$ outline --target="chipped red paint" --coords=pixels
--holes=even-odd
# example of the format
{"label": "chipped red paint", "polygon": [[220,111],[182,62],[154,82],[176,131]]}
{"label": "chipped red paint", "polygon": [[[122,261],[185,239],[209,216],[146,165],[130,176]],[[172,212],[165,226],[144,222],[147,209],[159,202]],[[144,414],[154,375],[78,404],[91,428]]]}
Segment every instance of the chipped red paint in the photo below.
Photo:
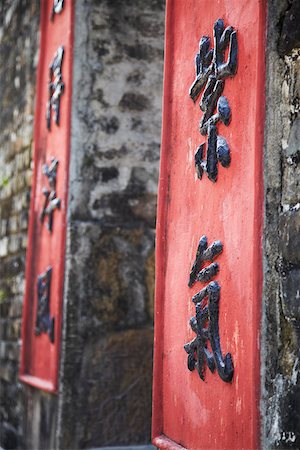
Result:
{"label": "chipped red paint", "polygon": [[[28,236],[28,246],[26,260],[26,285],[23,312],[22,327],[22,351],[20,373],[21,380],[45,391],[53,392],[57,391],[61,330],[66,230],[66,219],[68,188],[71,106],[72,84],[73,34],[73,16],[74,6],[73,1],[64,2],[64,9],[51,20],[53,1],[45,0],[41,2],[41,14],[40,31],[41,35],[38,70],[37,75],[37,85],[34,132],[34,160],[33,181],[31,195],[30,216]],[[62,67],[63,80],[65,84],[64,92],[61,97],[60,110],[60,125],[56,126],[52,120],[51,131],[48,131],[46,123],[46,106],[48,99],[49,66],[57,49],[60,45],[64,45],[64,57]],[[45,271],[48,266],[52,266],[50,313],[55,319],[55,342],[51,343],[48,334],[35,335],[35,325],[37,305],[37,276]],[[52,157],[56,157],[59,161],[56,188],[57,195],[61,200],[60,210],[54,212],[53,232],[49,232],[46,226],[47,218],[42,225],[40,217],[44,202],[43,187],[48,187],[47,179],[42,172],[42,165],[50,162]]]}
{"label": "chipped red paint", "polygon": [[[156,259],[155,342],[153,408],[153,442],[160,449],[186,448],[190,450],[207,449],[256,449],[260,446],[259,437],[260,360],[259,353],[262,286],[262,254],[261,250],[263,209],[262,205],[263,181],[262,172],[265,76],[265,2],[261,0],[168,0],[167,4],[162,149],[159,188]],[[194,154],[199,144],[206,140],[199,132],[200,110],[198,101],[194,104],[188,93],[195,76],[194,59],[197,52],[200,38],[204,35],[212,37],[213,23],[221,17],[227,26],[231,25],[238,33],[238,69],[235,76],[226,80],[224,94],[228,99],[232,112],[230,126],[218,125],[219,134],[226,138],[231,150],[231,164],[229,168],[220,168],[218,182],[212,183],[205,174],[201,180],[197,179],[194,163]],[[188,287],[189,273],[201,235],[206,235],[210,243],[221,239],[224,251],[218,258],[220,272],[216,278],[221,286],[220,312],[219,319],[221,344],[223,353],[231,352],[234,365],[234,375],[231,383],[224,383],[217,374],[206,369],[205,381],[200,380],[197,371],[189,372],[187,368],[187,355],[182,347],[195,336],[189,325],[189,320],[196,310],[190,298],[203,287],[198,283],[192,288]]]}

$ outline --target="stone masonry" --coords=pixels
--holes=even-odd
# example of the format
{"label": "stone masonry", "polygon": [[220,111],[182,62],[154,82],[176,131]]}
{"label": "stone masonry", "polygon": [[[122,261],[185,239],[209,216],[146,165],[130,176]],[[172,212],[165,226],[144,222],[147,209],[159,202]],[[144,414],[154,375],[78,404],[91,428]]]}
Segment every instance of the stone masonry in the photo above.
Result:
{"label": "stone masonry", "polygon": [[25,391],[18,379],[18,373],[20,342],[20,331],[24,285],[25,254],[27,237],[28,211],[30,196],[31,174],[31,163],[35,90],[35,74],[37,61],[39,14],[38,1],[5,1],[1,1],[0,10],[1,17],[0,28],[0,106],[0,255],[0,285],[1,335],[0,352],[1,362],[0,377],[1,445],[8,449],[21,445],[23,431],[22,417],[25,412],[24,401]]}
{"label": "stone masonry", "polygon": [[300,330],[300,178],[300,129],[299,109],[300,87],[300,5],[298,1],[268,0],[268,22],[266,58],[267,62],[265,156],[264,161],[265,203],[264,252],[264,291],[262,337],[262,447],[266,449],[281,448],[300,448],[300,370],[299,366]]}

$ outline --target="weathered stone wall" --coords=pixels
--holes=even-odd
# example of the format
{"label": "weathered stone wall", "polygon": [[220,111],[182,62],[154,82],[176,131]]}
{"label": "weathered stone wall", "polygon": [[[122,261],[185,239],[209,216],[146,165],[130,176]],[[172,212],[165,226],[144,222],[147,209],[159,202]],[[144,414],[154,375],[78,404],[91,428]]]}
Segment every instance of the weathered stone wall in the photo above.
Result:
{"label": "weathered stone wall", "polygon": [[74,59],[70,181],[65,286],[63,343],[60,379],[58,444],[60,448],[81,448],[119,444],[125,445],[150,442],[153,323],[154,249],[156,202],[160,144],[164,28],[164,0],[99,1],[83,0],[76,5]]}
{"label": "weathered stone wall", "polygon": [[23,424],[25,388],[18,381],[18,374],[20,343],[20,331],[24,285],[25,254],[27,238],[28,208],[30,195],[32,138],[35,89],[35,73],[37,58],[39,14],[38,1],[2,1],[0,7],[1,20],[0,25],[0,171],[0,287],[1,333],[0,353],[1,361],[0,384],[1,424],[0,435],[1,445],[7,448],[14,448],[21,444],[23,433]]}
{"label": "weathered stone wall", "polygon": [[265,188],[264,293],[262,336],[262,439],[263,448],[300,448],[300,374],[299,370],[300,326],[300,168],[300,131],[299,106],[300,84],[300,3],[296,0],[291,1],[281,0],[268,0],[267,47],[267,69],[265,159]]}

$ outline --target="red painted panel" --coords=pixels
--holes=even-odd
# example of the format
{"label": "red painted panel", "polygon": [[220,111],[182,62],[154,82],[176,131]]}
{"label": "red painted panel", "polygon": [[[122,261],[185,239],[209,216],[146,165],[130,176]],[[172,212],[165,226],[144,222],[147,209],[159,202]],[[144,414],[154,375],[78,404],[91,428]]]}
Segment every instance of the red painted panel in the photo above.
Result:
{"label": "red painted panel", "polygon": [[[159,198],[157,228],[154,381],[153,441],[159,448],[216,449],[255,449],[259,447],[259,396],[260,392],[259,329],[261,310],[262,270],[261,248],[262,224],[262,166],[265,70],[264,52],[265,16],[265,2],[261,0],[169,0],[167,4],[162,152],[159,187]],[[228,98],[232,113],[231,125],[218,124],[218,133],[226,138],[231,150],[231,166],[224,169],[219,163],[219,175],[216,183],[211,182],[205,173],[201,181],[197,177],[194,164],[194,154],[199,144],[208,140],[199,134],[199,122],[202,116],[199,106],[199,98],[194,104],[188,94],[195,77],[194,59],[199,49],[199,39],[205,35],[210,36],[213,45],[213,24],[219,17],[238,32],[238,68],[235,76],[226,80],[223,94]],[[220,239],[224,250],[217,260],[221,269],[216,278],[221,287],[219,320],[222,354],[231,353],[234,365],[234,375],[231,383],[222,382],[217,372],[211,373],[206,366],[205,381],[201,380],[196,370],[190,372],[187,368],[187,355],[182,347],[195,337],[188,320],[195,314],[195,307],[190,298],[204,286],[198,283],[188,288],[189,273],[195,258],[198,242],[202,234],[207,236],[209,245]]]}
{"label": "red painted panel", "polygon": [[[26,262],[26,286],[23,313],[22,330],[22,357],[20,371],[21,380],[46,391],[55,392],[57,388],[58,368],[60,346],[64,268],[66,222],[70,137],[70,125],[72,82],[73,11],[74,7],[72,1],[65,1],[63,9],[60,13],[54,14],[51,21],[53,3],[62,3],[49,0],[43,0],[41,4],[41,20],[40,27],[41,37],[38,68],[34,134],[34,161],[33,182],[31,198],[28,247]],[[60,124],[56,125],[52,111],[51,130],[47,129],[46,116],[47,105],[49,94],[48,88],[49,80],[49,67],[57,50],[61,46],[65,47],[62,65],[62,77],[64,84],[64,91],[61,96],[60,107]],[[52,266],[52,273],[50,289],[50,316],[54,318],[54,342],[51,342],[47,333],[36,334],[37,292],[37,277],[46,271],[48,266]],[[59,161],[57,170],[56,193],[61,202],[60,208],[54,211],[52,233],[47,229],[48,217],[41,223],[40,216],[44,206],[45,196],[43,192],[43,187],[49,189],[49,182],[42,169],[44,164],[49,165],[53,156]]]}

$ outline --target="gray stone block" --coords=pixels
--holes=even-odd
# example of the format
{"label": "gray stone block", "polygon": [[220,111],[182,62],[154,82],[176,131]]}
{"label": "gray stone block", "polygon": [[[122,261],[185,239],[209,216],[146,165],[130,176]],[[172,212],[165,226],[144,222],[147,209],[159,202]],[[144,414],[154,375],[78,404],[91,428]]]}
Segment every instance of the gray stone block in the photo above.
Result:
{"label": "gray stone block", "polygon": [[[284,314],[287,319],[295,321],[295,322],[300,320],[300,269],[295,269],[287,272],[285,276],[284,275],[282,281],[283,293],[283,297],[282,301]],[[298,322],[299,327],[300,327],[300,323]]]}
{"label": "gray stone block", "polygon": [[300,210],[296,210],[294,211],[289,211],[285,213],[280,216],[280,248],[284,261],[289,264],[300,264]]}

